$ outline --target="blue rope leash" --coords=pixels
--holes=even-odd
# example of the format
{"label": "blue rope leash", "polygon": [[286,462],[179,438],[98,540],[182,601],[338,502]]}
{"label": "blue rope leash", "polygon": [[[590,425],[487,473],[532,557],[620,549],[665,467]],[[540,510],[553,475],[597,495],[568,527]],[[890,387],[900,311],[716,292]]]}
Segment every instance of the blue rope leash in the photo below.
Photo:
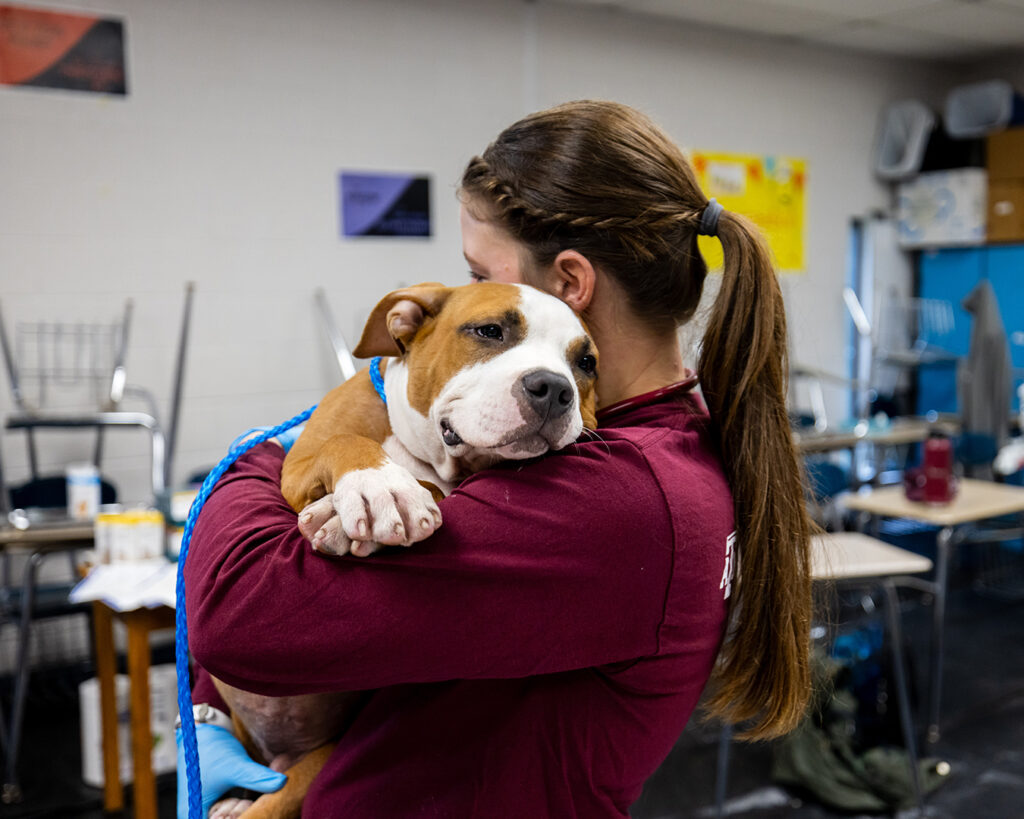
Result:
{"label": "blue rope leash", "polygon": [[384,388],[383,375],[380,368],[382,357],[378,356],[371,359],[369,370],[371,382],[377,394],[386,407],[387,405],[387,398]]}
{"label": "blue rope leash", "polygon": [[184,568],[193,529],[199,514],[216,483],[239,457],[257,445],[307,420],[315,409],[315,405],[291,419],[277,426],[261,432],[255,437],[232,446],[228,453],[207,476],[189,511],[183,536],[177,569],[175,627],[175,651],[178,697],[185,765],[185,771],[177,774],[187,776],[188,812],[189,819],[206,819],[202,815],[202,792],[197,740],[192,706],[188,657],[188,640],[185,601]]}

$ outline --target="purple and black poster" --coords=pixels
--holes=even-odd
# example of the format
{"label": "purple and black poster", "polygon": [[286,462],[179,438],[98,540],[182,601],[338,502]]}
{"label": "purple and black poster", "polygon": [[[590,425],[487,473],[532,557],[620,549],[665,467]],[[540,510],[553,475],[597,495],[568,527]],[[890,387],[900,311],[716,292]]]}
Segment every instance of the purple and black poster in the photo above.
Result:
{"label": "purple and black poster", "polygon": [[346,237],[382,236],[393,237],[429,237],[431,233],[430,212],[430,177],[419,175],[379,173],[340,172],[339,177],[341,208],[341,235]]}

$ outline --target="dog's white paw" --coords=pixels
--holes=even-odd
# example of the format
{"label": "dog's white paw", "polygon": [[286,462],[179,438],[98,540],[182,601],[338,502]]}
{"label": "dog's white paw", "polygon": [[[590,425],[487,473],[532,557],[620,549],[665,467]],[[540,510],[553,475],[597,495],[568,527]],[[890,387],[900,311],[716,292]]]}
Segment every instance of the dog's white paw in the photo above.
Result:
{"label": "dog's white paw", "polygon": [[331,499],[338,516],[327,521],[313,542],[314,548],[332,554],[350,553],[364,557],[383,545],[410,545],[428,537],[441,525],[441,514],[429,490],[423,487],[405,468],[389,462],[380,467],[357,470],[347,473],[338,481]]}
{"label": "dog's white paw", "polygon": [[208,819],[237,819],[242,816],[247,809],[253,805],[253,801],[248,799],[228,798],[215,803],[211,808],[208,815]]}

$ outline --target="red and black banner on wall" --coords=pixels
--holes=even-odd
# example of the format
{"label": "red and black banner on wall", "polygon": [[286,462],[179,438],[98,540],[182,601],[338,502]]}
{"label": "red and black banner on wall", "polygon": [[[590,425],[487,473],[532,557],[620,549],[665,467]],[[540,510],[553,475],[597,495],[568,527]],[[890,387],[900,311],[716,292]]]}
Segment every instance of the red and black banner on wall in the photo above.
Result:
{"label": "red and black banner on wall", "polygon": [[127,91],[123,21],[114,18],[50,11],[0,3],[0,84],[52,88],[125,95]]}

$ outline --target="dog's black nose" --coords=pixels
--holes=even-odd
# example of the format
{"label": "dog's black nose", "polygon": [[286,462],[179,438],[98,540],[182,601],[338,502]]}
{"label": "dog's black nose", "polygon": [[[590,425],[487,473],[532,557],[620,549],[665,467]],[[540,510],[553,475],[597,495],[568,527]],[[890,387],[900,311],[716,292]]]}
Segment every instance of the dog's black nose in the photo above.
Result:
{"label": "dog's black nose", "polygon": [[546,419],[556,418],[566,413],[573,404],[573,387],[567,378],[551,371],[537,370],[523,376],[521,380],[527,402],[539,417]]}

